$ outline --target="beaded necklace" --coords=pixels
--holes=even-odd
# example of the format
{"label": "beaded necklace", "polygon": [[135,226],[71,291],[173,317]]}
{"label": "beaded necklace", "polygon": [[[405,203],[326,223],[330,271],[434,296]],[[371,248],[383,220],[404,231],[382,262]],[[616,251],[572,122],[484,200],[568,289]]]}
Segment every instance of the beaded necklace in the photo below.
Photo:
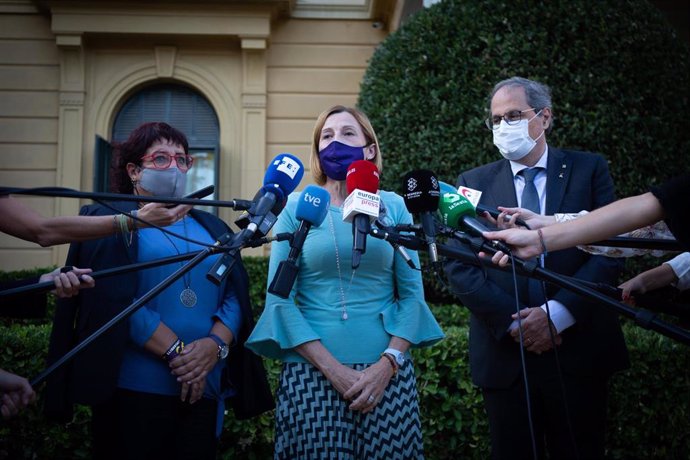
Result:
{"label": "beaded necklace", "polygon": [[[336,266],[338,274],[341,303],[341,319],[344,321],[348,319],[345,291],[343,285],[342,274],[340,264],[340,260],[338,247],[333,220],[330,209],[328,214],[329,222],[329,227],[332,237],[334,245]],[[355,270],[353,270],[348,287],[347,292],[350,291],[355,274]]]}

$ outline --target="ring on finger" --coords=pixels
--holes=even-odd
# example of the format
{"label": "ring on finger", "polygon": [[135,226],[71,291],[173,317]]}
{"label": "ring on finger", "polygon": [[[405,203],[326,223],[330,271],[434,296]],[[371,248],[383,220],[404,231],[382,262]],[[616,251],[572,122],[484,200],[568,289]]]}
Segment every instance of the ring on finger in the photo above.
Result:
{"label": "ring on finger", "polygon": [[370,395],[367,400],[370,403],[374,403],[375,401],[375,399],[373,395]]}

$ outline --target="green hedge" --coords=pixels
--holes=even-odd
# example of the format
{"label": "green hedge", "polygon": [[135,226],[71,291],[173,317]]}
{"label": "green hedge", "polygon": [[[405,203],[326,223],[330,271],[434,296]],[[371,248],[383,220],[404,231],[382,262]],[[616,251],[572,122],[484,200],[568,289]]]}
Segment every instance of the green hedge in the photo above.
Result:
{"label": "green hedge", "polygon": [[[687,458],[690,450],[690,350],[664,337],[631,324],[624,324],[624,331],[633,363],[632,369],[613,378],[609,408],[610,429],[607,445],[609,457],[617,459],[636,458],[662,459],[671,458]],[[486,459],[489,452],[488,427],[480,392],[471,384],[468,361],[468,311],[457,304],[434,304],[432,308],[448,336],[436,346],[414,351],[427,459],[459,458]],[[90,445],[89,434],[89,409],[80,407],[73,420],[67,427],[46,422],[42,417],[38,404],[27,409],[22,415],[0,425],[0,458],[25,459],[45,458],[58,459],[88,458]],[[50,328],[49,322],[41,324],[5,324],[0,331],[0,367],[33,378],[43,369]],[[225,421],[220,443],[220,459],[271,459],[273,428],[273,414],[269,413],[249,421],[237,422],[230,412]],[[266,278],[267,261],[263,258],[244,258],[252,280],[252,294],[254,305],[262,305]],[[279,362],[266,361],[270,381],[274,386],[278,380]]]}
{"label": "green hedge", "polygon": [[433,169],[442,180],[453,183],[460,172],[501,158],[483,121],[486,117],[487,96],[495,83],[516,74],[543,82],[553,89],[555,126],[548,138],[551,145],[598,152],[608,157],[619,197],[646,191],[648,186],[678,173],[678,166],[686,167],[685,157],[690,151],[690,132],[681,121],[690,104],[690,54],[687,41],[681,40],[657,8],[644,0],[571,0],[565,1],[445,0],[418,13],[377,47],[363,79],[357,105],[369,116],[377,132],[384,156],[383,184],[386,189],[399,191],[404,173],[416,168]]}

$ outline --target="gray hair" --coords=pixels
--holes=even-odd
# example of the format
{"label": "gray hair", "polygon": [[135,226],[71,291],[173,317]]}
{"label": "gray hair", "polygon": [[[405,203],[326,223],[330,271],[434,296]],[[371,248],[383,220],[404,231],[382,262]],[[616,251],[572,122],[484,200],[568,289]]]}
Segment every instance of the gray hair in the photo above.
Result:
{"label": "gray hair", "polygon": [[[491,101],[496,93],[503,87],[519,87],[524,88],[527,104],[538,111],[548,107],[552,110],[551,89],[546,85],[536,81],[516,76],[501,81],[494,86],[488,101],[489,110],[490,112]],[[553,123],[553,119],[547,131],[550,132]]]}

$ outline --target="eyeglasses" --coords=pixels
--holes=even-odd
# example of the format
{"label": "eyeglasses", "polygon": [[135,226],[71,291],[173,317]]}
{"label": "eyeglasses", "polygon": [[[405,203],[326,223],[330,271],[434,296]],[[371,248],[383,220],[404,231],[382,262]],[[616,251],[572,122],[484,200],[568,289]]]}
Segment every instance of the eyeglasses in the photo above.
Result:
{"label": "eyeglasses", "polygon": [[154,169],[165,169],[169,168],[172,162],[173,158],[175,159],[177,166],[181,171],[187,171],[193,166],[194,158],[190,155],[174,155],[174,156],[161,152],[154,152],[154,153],[141,157],[142,162],[145,161],[150,161],[153,165]]}
{"label": "eyeglasses", "polygon": [[514,110],[508,112],[502,116],[496,115],[485,119],[485,123],[488,128],[492,130],[495,130],[499,128],[501,120],[503,120],[509,125],[514,125],[518,123],[523,117],[523,113],[537,110],[534,108],[530,108],[523,110]]}

